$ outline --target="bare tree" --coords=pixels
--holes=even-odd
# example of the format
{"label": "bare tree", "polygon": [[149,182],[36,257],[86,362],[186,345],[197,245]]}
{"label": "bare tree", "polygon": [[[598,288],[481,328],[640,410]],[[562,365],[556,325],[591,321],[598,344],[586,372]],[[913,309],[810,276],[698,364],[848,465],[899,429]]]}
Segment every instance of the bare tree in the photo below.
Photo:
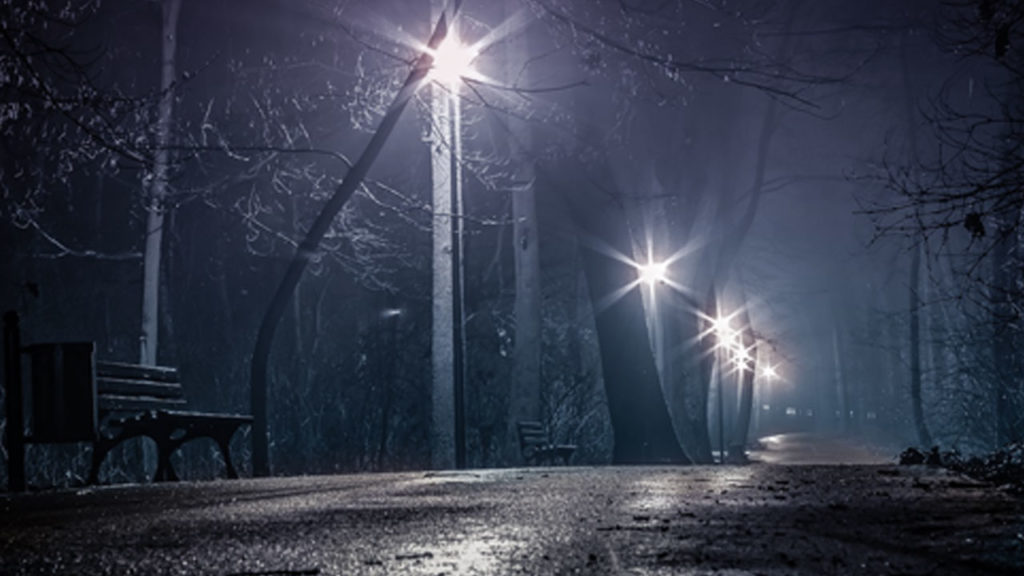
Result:
{"label": "bare tree", "polygon": [[[889,162],[888,184],[898,200],[869,208],[881,233],[899,233],[934,239],[949,251],[961,251],[967,264],[960,270],[988,311],[987,328],[989,332],[992,397],[998,444],[1022,439],[1024,424],[1019,417],[1024,393],[1017,378],[1023,361],[1017,352],[1024,336],[1021,304],[1024,300],[1020,271],[1024,215],[1024,105],[1019,95],[1024,92],[1024,53],[1015,39],[1024,20],[1024,5],[1014,0],[966,0],[945,2],[937,24],[939,45],[970,64],[968,77],[952,77],[930,101],[924,112],[938,146],[934,153],[905,163]],[[952,89],[959,81],[967,81],[967,95]]]}

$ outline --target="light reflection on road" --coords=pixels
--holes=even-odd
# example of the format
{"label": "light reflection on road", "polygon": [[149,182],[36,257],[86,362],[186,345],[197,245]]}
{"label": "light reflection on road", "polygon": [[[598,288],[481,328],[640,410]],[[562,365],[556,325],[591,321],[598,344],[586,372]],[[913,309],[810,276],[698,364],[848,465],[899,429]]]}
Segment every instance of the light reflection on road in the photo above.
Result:
{"label": "light reflection on road", "polygon": [[678,478],[669,477],[637,482],[631,492],[634,496],[629,505],[636,511],[654,513],[675,511],[682,506],[693,502],[680,500],[681,484],[703,486],[705,494],[712,494],[722,503],[729,503],[728,494],[730,490],[750,485],[754,471],[751,466],[728,466],[724,467],[705,467],[690,469],[680,469],[680,474]]}
{"label": "light reflection on road", "polygon": [[897,448],[875,446],[848,438],[801,433],[788,433],[764,437],[759,440],[763,449],[752,451],[749,458],[753,461],[773,464],[820,465],[847,464],[891,464],[894,460],[893,456],[897,453]]}

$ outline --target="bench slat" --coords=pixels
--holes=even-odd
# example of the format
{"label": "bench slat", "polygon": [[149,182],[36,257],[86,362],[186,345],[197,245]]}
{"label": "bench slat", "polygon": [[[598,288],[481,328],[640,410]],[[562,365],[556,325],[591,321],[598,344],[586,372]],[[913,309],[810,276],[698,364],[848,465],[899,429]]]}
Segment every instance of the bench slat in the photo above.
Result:
{"label": "bench slat", "polygon": [[517,425],[521,452],[527,463],[540,464],[553,461],[557,457],[567,465],[571,456],[576,449],[576,445],[560,444],[553,444],[549,430],[542,423],[535,421],[519,421]]}
{"label": "bench slat", "polygon": [[184,421],[193,420],[201,420],[212,421],[249,423],[254,418],[250,415],[225,413],[213,413],[192,411],[170,410],[166,410],[162,412],[163,416]]}
{"label": "bench slat", "polygon": [[96,372],[99,377],[107,377],[134,380],[138,379],[172,383],[179,383],[178,372],[176,368],[160,366],[146,366],[116,362],[96,362]]}
{"label": "bench slat", "polygon": [[161,398],[146,396],[133,396],[109,394],[98,396],[98,407],[101,413],[107,412],[122,411],[157,410],[183,406],[187,403],[183,398]]}
{"label": "bench slat", "polygon": [[131,380],[119,378],[103,377],[97,377],[97,393],[102,396],[107,395],[134,396],[145,396],[161,398],[184,398],[182,387],[178,384],[166,383],[149,380]]}

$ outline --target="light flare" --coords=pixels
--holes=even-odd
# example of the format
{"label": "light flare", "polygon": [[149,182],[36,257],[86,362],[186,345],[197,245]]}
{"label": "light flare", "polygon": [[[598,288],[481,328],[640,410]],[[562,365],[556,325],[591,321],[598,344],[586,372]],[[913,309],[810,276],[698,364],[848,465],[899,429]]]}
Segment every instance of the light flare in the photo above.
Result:
{"label": "light flare", "polygon": [[463,44],[453,32],[434,50],[429,51],[433,61],[429,78],[449,86],[455,86],[465,78],[473,78],[478,76],[473,69],[473,63],[479,55],[479,51],[476,46]]}
{"label": "light flare", "polygon": [[646,264],[637,266],[640,281],[652,286],[658,283],[663,283],[667,280],[668,262],[658,262],[650,261]]}

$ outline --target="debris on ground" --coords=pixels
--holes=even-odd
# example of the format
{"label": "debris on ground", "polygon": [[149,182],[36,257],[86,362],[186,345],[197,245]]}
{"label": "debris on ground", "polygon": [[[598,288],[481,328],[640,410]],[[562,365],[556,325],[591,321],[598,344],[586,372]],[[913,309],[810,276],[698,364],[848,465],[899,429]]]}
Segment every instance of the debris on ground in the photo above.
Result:
{"label": "debris on ground", "polygon": [[926,452],[914,447],[909,447],[899,455],[899,465],[924,465],[944,468],[974,479],[1006,487],[1017,493],[1024,493],[1024,443],[1012,443],[1001,449],[988,454],[971,456],[966,458],[957,450],[941,451],[937,445]]}

